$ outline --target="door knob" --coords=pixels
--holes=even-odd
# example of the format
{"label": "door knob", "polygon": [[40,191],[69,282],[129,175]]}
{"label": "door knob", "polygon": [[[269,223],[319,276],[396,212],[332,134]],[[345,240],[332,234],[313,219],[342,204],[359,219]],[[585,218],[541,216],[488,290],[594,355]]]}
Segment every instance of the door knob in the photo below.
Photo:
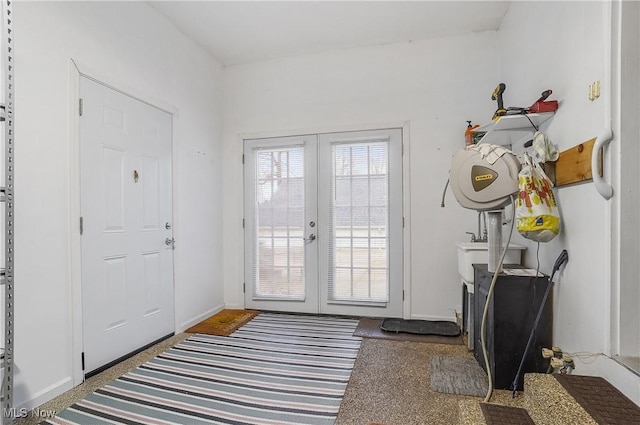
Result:
{"label": "door knob", "polygon": [[314,234],[310,234],[308,238],[304,238],[302,239],[306,242],[311,242],[315,240],[316,239],[316,235]]}
{"label": "door knob", "polygon": [[175,239],[173,238],[166,238],[165,240],[165,244],[168,246],[174,247],[175,245]]}

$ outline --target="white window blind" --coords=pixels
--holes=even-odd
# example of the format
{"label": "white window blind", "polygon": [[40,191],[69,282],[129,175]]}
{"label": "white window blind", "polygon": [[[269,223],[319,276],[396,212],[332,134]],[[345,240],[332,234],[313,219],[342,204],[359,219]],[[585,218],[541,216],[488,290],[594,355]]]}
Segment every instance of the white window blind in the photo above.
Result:
{"label": "white window blind", "polygon": [[256,179],[252,182],[255,195],[254,214],[253,218],[256,230],[253,251],[253,270],[254,298],[265,298],[305,299],[304,262],[304,211],[305,201],[304,186],[304,151],[302,145],[282,148],[253,148]]}
{"label": "white window blind", "polygon": [[329,257],[328,292],[330,301],[373,303],[387,302],[389,298],[389,143],[385,138],[365,141],[351,142],[336,142],[332,144],[332,170],[330,182],[331,197],[329,203]]}

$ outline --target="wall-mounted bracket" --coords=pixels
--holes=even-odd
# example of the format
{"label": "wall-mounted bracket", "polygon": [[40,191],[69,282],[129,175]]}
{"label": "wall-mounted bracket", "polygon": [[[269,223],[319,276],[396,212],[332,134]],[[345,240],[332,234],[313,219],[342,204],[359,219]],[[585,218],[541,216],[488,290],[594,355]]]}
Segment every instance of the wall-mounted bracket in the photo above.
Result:
{"label": "wall-mounted bracket", "polygon": [[[602,164],[602,149],[610,143],[613,137],[612,130],[609,128],[605,128],[601,134],[597,138],[593,149],[591,163],[593,168],[597,167],[598,161]],[[596,189],[603,198],[607,200],[613,196],[613,187],[602,178],[602,173],[595,173],[593,178]]]}

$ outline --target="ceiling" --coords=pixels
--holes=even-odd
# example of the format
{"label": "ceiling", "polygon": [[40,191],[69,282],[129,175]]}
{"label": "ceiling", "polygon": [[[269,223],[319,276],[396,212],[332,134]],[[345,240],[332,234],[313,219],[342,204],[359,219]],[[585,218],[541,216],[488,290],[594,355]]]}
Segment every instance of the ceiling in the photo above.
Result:
{"label": "ceiling", "polygon": [[274,58],[308,54],[331,50],[413,41],[441,36],[498,29],[509,5],[509,1],[149,1],[150,5],[170,20],[185,34],[209,52],[225,66]]}

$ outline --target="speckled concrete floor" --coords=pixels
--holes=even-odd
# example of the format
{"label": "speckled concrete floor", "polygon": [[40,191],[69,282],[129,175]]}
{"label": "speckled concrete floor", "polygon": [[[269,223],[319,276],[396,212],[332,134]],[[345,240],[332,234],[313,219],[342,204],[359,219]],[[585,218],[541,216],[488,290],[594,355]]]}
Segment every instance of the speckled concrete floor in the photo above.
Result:
{"label": "speckled concrete floor", "polygon": [[[459,402],[479,403],[482,398],[438,393],[430,390],[429,357],[446,355],[472,357],[465,345],[451,345],[363,338],[360,351],[336,421],[336,425],[366,425],[370,423],[381,423],[387,425],[455,425],[464,423],[459,413]],[[129,359],[89,379],[79,386],[39,407],[40,412],[61,411],[105,384],[154,357],[189,335],[183,333],[168,339]],[[512,400],[510,391],[495,391],[491,402],[522,407],[522,396]],[[26,417],[15,419],[14,425],[36,425],[42,420],[31,411]]]}
{"label": "speckled concrete floor", "polygon": [[538,374],[525,374],[525,387],[527,394],[525,401],[525,406],[535,423],[541,425],[555,425],[560,424],[567,425],[571,424],[582,425],[597,425],[597,423],[552,375]]}
{"label": "speckled concrete floor", "polygon": [[[472,357],[465,345],[451,345],[370,339],[364,338],[356,363],[337,418],[336,425],[365,425],[371,423],[381,423],[389,425],[455,425],[463,423],[459,410],[460,401],[467,400],[471,403],[479,403],[483,398],[439,393],[431,390],[430,385],[429,356],[449,356]],[[491,401],[501,404],[522,407],[523,397],[512,399],[510,391],[495,391]]]}
{"label": "speckled concrete floor", "polygon": [[[88,379],[82,384],[44,404],[36,410],[43,415],[48,415],[52,412],[58,412],[68,407],[104,385],[140,365],[148,361],[177,343],[187,338],[190,334],[182,333],[165,340],[134,356]],[[35,412],[31,411],[24,417],[15,419],[13,425],[35,425],[39,423],[44,419]]]}

